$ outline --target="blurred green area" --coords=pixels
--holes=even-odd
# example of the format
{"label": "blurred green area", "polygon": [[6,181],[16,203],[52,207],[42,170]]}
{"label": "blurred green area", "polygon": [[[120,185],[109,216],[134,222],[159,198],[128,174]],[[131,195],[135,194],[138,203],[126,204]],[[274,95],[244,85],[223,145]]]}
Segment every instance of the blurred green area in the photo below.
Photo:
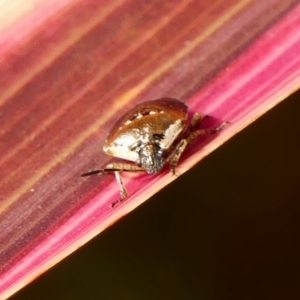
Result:
{"label": "blurred green area", "polygon": [[12,297],[13,300],[34,299],[90,299],[154,300],[162,299],[179,300],[194,299],[300,299],[300,241],[299,237],[300,215],[300,91],[298,91],[233,138],[192,169],[133,212],[112,226],[89,243]]}

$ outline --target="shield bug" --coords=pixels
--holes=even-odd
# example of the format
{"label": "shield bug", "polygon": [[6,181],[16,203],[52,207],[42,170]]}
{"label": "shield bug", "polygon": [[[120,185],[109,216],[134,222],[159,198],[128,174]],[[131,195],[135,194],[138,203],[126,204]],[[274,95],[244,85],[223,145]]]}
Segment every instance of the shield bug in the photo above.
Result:
{"label": "shield bug", "polygon": [[195,129],[196,125],[201,121],[201,114],[195,113],[192,118],[190,123],[187,122],[188,114],[188,108],[186,104],[178,100],[170,98],[163,98],[161,99],[145,102],[136,106],[130,110],[122,117],[117,122],[110,132],[104,145],[103,150],[108,155],[126,160],[127,161],[113,162],[108,164],[102,169],[92,171],[82,174],[81,176],[88,176],[100,173],[114,173],[120,188],[120,199],[110,206],[113,207],[127,198],[127,192],[120,175],[120,172],[145,172],[149,174],[155,174],[160,172],[166,164],[169,164],[172,173],[175,174],[175,169],[182,154],[190,142],[198,136],[203,134],[219,132],[229,122],[224,122],[219,126],[213,129]]}

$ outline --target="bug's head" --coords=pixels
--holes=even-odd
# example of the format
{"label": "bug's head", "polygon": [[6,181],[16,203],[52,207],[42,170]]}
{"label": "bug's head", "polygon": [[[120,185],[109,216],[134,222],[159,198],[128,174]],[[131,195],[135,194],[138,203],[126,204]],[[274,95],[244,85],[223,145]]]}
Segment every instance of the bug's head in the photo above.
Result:
{"label": "bug's head", "polygon": [[156,144],[148,144],[146,145],[140,149],[139,154],[140,160],[140,164],[145,170],[148,174],[152,174],[157,173],[162,170],[164,164],[164,160],[162,151],[160,147]]}

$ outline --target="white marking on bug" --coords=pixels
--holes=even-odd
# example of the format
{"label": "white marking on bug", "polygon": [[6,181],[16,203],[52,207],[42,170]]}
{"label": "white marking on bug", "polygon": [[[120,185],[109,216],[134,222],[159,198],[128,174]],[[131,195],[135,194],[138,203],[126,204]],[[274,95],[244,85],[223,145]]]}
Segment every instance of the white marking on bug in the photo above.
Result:
{"label": "white marking on bug", "polygon": [[150,110],[149,115],[152,115],[157,114],[157,111],[151,111]]}
{"label": "white marking on bug", "polygon": [[134,161],[134,162],[138,160],[138,154],[136,151],[131,149],[135,148],[136,142],[137,141],[136,136],[139,136],[139,132],[135,132],[137,133],[134,135],[123,134],[116,139],[115,138],[114,142],[109,145],[103,147],[104,152],[105,152],[113,156],[125,159],[130,161]]}
{"label": "white marking on bug", "polygon": [[164,137],[160,142],[160,147],[163,149],[169,149],[169,148],[172,144],[174,141],[182,131],[184,128],[183,123],[182,125],[182,120],[177,120],[167,128],[165,132]]}
{"label": "white marking on bug", "polygon": [[138,161],[139,157],[138,152],[134,151],[133,151],[127,146],[123,146],[125,145],[119,146],[112,145],[103,150],[108,154],[113,156],[135,162],[136,161]]}

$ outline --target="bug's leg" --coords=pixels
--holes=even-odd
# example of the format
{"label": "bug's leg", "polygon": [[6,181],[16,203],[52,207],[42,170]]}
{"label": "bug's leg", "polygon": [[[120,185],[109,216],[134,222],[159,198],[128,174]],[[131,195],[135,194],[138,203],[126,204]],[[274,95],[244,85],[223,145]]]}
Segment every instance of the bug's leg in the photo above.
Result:
{"label": "bug's leg", "polygon": [[143,168],[133,164],[127,163],[123,163],[113,162],[115,163],[110,163],[106,165],[103,169],[96,170],[85,173],[81,175],[83,177],[93,175],[100,173],[104,174],[105,173],[114,173],[117,182],[119,186],[120,192],[120,199],[112,203],[110,207],[113,208],[118,204],[125,200],[127,197],[127,191],[123,183],[122,179],[120,175],[120,172],[135,172],[144,171],[144,169]]}
{"label": "bug's leg", "polygon": [[112,208],[113,208],[118,204],[125,200],[126,199],[128,194],[126,189],[124,185],[121,177],[119,172],[117,171],[115,171],[114,174],[117,182],[119,186],[120,192],[120,199],[114,202],[109,206]]}
{"label": "bug's leg", "polygon": [[191,121],[185,133],[184,132],[184,136],[189,136],[192,131],[193,131],[197,124],[201,123],[203,119],[204,119],[200,113],[196,112],[193,116]]}
{"label": "bug's leg", "polygon": [[189,133],[186,137],[179,141],[179,142],[175,147],[175,148],[167,159],[170,163],[169,163],[171,171],[173,175],[177,175],[176,174],[175,170],[178,164],[178,162],[181,156],[190,142],[196,138],[197,136],[208,133],[211,133],[209,129],[200,129]]}
{"label": "bug's leg", "polygon": [[182,154],[186,148],[188,144],[188,143],[187,139],[182,139],[175,147],[175,148],[171,153],[167,159],[166,162],[170,162],[170,168],[173,175],[176,175],[175,169],[176,169],[178,162]]}
{"label": "bug's leg", "polygon": [[177,166],[179,160],[182,154],[186,148],[194,139],[200,135],[205,134],[213,134],[218,132],[222,130],[225,126],[229,124],[231,122],[226,121],[222,123],[217,127],[212,129],[199,129],[192,132],[190,131],[188,135],[186,135],[186,137],[179,141],[179,142],[169,156],[166,161],[171,163],[170,164],[170,168],[173,174],[175,175],[175,170]]}
{"label": "bug's leg", "polygon": [[141,167],[135,164],[131,163],[118,162],[114,162],[106,165],[104,169],[105,172],[117,171],[122,172],[138,172],[143,171],[145,170]]}
{"label": "bug's leg", "polygon": [[120,172],[135,172],[144,171],[144,169],[134,164],[126,163],[120,162],[122,163],[115,162],[107,165],[106,166],[104,170],[106,171],[104,172],[114,172],[115,178],[119,186],[120,192],[120,199],[112,203],[110,206],[112,208],[124,201],[127,198],[128,194],[121,177]]}
{"label": "bug's leg", "polygon": [[207,134],[214,134],[220,131],[226,126],[231,123],[228,121],[223,121],[218,127],[210,129],[199,129],[192,132],[184,139],[186,139],[188,144],[193,140],[200,135]]}
{"label": "bug's leg", "polygon": [[114,163],[110,163],[106,165],[103,169],[95,170],[94,170],[81,174],[81,177],[84,177],[93,175],[101,173],[103,174],[105,173],[109,173],[117,171],[122,172],[135,172],[144,171],[144,169],[143,168],[133,164],[127,163],[120,163],[116,162]]}
{"label": "bug's leg", "polygon": [[188,126],[187,130],[185,131],[183,135],[183,139],[184,139],[190,136],[193,131],[194,131],[196,126],[202,123],[205,119],[209,118],[209,116],[208,115],[202,116],[201,113],[197,112],[193,114],[193,116],[189,125]]}
{"label": "bug's leg", "polygon": [[203,120],[203,119],[202,115],[198,112],[196,112],[193,116],[191,121],[189,125],[189,128],[192,129],[199,123]]}
{"label": "bug's leg", "polygon": [[188,127],[188,131],[189,131],[193,130],[196,126],[197,125],[201,124],[203,121],[209,118],[209,115],[204,115],[204,117],[201,113],[197,112],[193,114],[193,116],[191,121]]}

